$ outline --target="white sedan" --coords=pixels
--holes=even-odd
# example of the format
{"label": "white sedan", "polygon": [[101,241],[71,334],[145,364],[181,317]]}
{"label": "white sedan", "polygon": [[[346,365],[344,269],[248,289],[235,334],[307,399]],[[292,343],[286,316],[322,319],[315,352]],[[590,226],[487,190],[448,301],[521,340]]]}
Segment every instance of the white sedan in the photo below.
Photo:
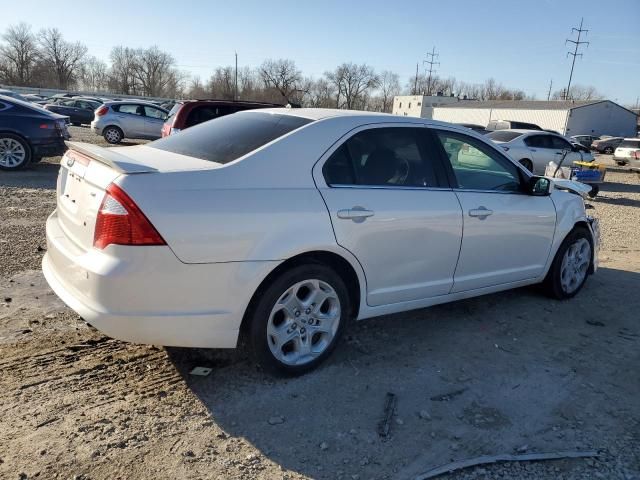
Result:
{"label": "white sedan", "polygon": [[583,161],[590,162],[594,160],[593,156],[586,148],[576,145],[572,145],[570,141],[560,135],[545,131],[514,129],[510,130],[497,130],[485,135],[501,147],[512,158],[520,163],[528,170],[536,174],[543,175],[548,164],[552,161],[557,164],[566,154],[563,164],[570,167],[574,161]]}
{"label": "white sedan", "polygon": [[330,354],[348,321],[409,310],[542,282],[551,295],[560,299],[574,296],[597,266],[598,223],[586,215],[583,198],[572,192],[571,184],[533,176],[489,141],[467,129],[435,121],[369,113],[315,109],[274,109],[242,112],[216,119],[147,145],[107,149],[73,142],[62,160],[57,188],[57,207],[47,221],[48,250],[43,260],[43,272],[56,294],[88,322],[112,337],[134,342],[191,347],[234,347],[243,337],[264,367],[294,375],[315,367]]}

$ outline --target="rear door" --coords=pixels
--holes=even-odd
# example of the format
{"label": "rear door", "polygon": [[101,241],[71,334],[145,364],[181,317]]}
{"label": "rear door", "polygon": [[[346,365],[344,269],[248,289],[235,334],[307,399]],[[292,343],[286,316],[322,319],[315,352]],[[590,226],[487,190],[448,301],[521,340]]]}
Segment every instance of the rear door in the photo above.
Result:
{"label": "rear door", "polygon": [[123,104],[112,105],[112,110],[115,110],[115,114],[118,119],[120,125],[124,132],[125,137],[144,138],[146,137],[146,128],[144,110],[144,106],[140,105],[123,103]]}
{"label": "rear door", "polygon": [[165,120],[167,116],[167,113],[161,109],[150,106],[144,106],[145,118],[145,130],[147,138],[156,139],[161,137],[162,130]]}
{"label": "rear door", "polygon": [[82,100],[76,100],[76,114],[80,121],[84,124],[89,124],[93,121],[94,117],[94,112],[96,108],[94,104],[90,102]]}
{"label": "rear door", "polygon": [[352,253],[362,265],[367,281],[367,304],[374,306],[411,301],[448,294],[453,284],[453,276],[460,248],[462,232],[462,217],[459,203],[453,191],[448,187],[440,159],[426,128],[413,124],[401,125],[396,123],[364,127],[355,130],[330,150],[314,168],[314,178],[329,210],[337,242]]}
{"label": "rear door", "polygon": [[500,152],[484,142],[468,135],[442,128],[434,130],[441,146],[454,190],[462,208],[464,233],[452,292],[466,291],[535,278],[542,274],[549,254],[555,230],[556,217],[555,208],[550,196],[541,197],[525,194],[523,184],[529,178],[522,170]]}
{"label": "rear door", "polygon": [[549,135],[541,134],[527,136],[523,141],[528,148],[531,154],[533,165],[533,174],[544,174],[547,165],[552,161],[557,163],[561,159],[561,155],[556,155],[556,150],[554,149]]}

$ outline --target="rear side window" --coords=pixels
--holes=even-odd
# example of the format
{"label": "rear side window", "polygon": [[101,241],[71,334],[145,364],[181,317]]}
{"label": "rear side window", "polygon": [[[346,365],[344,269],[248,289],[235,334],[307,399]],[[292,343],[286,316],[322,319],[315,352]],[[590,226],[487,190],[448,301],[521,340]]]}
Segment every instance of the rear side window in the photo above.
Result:
{"label": "rear side window", "polygon": [[190,112],[185,123],[185,128],[191,127],[209,120],[230,114],[232,110],[227,106],[217,106],[203,105],[205,106],[196,107]]}
{"label": "rear side window", "polygon": [[254,112],[248,112],[224,116],[203,124],[184,130],[178,135],[173,135],[151,143],[148,146],[162,150],[223,164],[229,163],[278,138],[311,122],[313,120],[289,115],[269,114]]}
{"label": "rear side window", "polygon": [[619,145],[619,147],[624,148],[640,148],[640,140],[623,140]]}
{"label": "rear side window", "polygon": [[116,112],[128,114],[138,115],[142,116],[144,114],[142,106],[131,104],[115,104],[117,105],[112,105],[112,109],[116,111]]}
{"label": "rear side window", "polygon": [[508,142],[522,135],[522,133],[510,131],[502,130],[497,130],[488,134],[487,137],[495,141],[504,142]]}
{"label": "rear side window", "polygon": [[[561,150],[566,149],[570,150],[572,149],[572,145],[567,141],[559,137],[555,136],[550,136],[550,139],[552,144],[552,148],[553,148]],[[587,150],[588,151],[589,150],[585,148],[585,150]]]}
{"label": "rear side window", "polygon": [[420,139],[424,134],[424,129],[404,127],[393,127],[391,128],[373,128],[357,133],[346,141],[327,161],[323,167],[323,174],[328,185],[410,186],[415,187],[438,186],[431,159],[425,152],[426,147]]}
{"label": "rear side window", "polygon": [[525,144],[530,147],[541,148],[554,148],[551,141],[551,137],[546,135],[534,135],[527,137],[524,141]]}

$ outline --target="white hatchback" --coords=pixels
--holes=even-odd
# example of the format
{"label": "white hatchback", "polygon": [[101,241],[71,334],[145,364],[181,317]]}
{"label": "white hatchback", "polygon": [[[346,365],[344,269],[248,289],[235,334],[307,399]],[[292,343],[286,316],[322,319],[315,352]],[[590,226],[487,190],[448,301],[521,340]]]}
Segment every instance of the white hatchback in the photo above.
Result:
{"label": "white hatchback", "polygon": [[293,374],[310,370],[330,354],[348,321],[408,310],[542,282],[556,299],[574,296],[597,266],[598,223],[586,215],[584,203],[571,184],[533,176],[489,141],[467,129],[435,121],[361,112],[314,109],[272,109],[237,113],[216,119],[147,145],[109,149],[74,142],[62,160],[57,188],[57,208],[47,220],[48,249],[42,269],[53,290],[88,322],[113,337],[135,342],[192,347],[233,347],[244,337],[262,366]]}

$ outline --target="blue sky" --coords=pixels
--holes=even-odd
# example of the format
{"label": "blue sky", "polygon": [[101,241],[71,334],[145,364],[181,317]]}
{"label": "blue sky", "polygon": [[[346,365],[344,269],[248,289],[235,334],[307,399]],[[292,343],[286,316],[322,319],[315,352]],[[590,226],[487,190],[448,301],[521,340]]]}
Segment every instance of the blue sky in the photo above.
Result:
{"label": "blue sky", "polygon": [[611,99],[624,104],[635,104],[640,91],[640,0],[458,0],[454,1],[404,0],[284,0],[180,1],[172,0],[95,2],[68,0],[62,3],[49,0],[0,0],[0,31],[10,24],[25,21],[36,29],[57,26],[69,40],[79,40],[86,44],[93,55],[107,60],[111,47],[121,44],[137,48],[156,45],[172,54],[180,68],[206,79],[216,66],[232,64],[234,51],[238,52],[240,65],[257,66],[266,58],[292,58],[306,75],[317,76],[343,62],[368,63],[378,70],[389,69],[400,74],[403,84],[415,74],[415,66],[434,45],[440,54],[438,74],[474,83],[493,77],[508,87],[518,88],[545,100],[551,78],[556,91],[567,84],[570,66],[565,40],[583,15],[589,47],[583,49],[584,57],[576,61],[573,84],[592,85]]}

